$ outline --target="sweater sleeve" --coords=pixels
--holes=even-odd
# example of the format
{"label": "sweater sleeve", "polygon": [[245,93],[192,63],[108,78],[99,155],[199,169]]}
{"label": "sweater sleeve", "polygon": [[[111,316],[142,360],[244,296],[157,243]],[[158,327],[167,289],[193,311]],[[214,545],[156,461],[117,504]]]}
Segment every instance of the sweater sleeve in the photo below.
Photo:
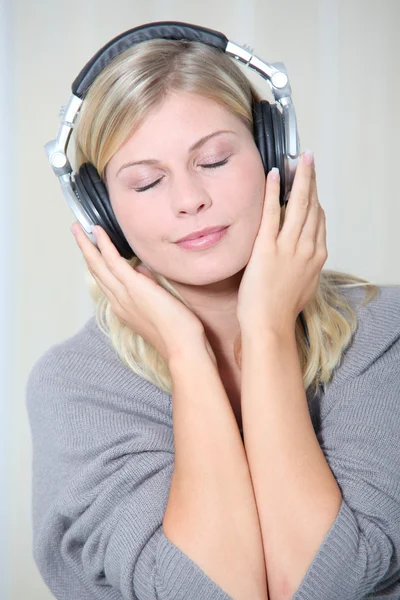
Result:
{"label": "sweater sleeve", "polygon": [[162,522],[168,500],[174,465],[174,455],[172,421],[160,404],[153,400],[168,396],[124,367],[114,370],[105,364],[99,367],[98,358],[52,349],[36,363],[28,378],[26,398],[32,436],[33,458],[33,553],[36,564],[46,584],[58,600],[199,600],[233,600],[194,561],[167,538],[163,531]]}
{"label": "sweater sleeve", "polygon": [[386,351],[380,354],[366,370],[362,370],[356,377],[332,388],[326,395],[327,402],[317,436],[324,454],[342,492],[342,501],[338,515],[324,539],[292,600],[358,600],[378,598],[400,599],[400,337]]}

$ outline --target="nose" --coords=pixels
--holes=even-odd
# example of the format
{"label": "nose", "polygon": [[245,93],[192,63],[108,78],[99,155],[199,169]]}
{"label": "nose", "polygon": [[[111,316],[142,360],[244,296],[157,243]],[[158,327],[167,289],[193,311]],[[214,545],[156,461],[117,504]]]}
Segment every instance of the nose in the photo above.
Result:
{"label": "nose", "polygon": [[171,187],[172,203],[173,210],[176,215],[187,214],[195,214],[211,205],[212,201],[202,181],[200,176],[195,173],[189,173],[185,171],[174,176],[173,183]]}

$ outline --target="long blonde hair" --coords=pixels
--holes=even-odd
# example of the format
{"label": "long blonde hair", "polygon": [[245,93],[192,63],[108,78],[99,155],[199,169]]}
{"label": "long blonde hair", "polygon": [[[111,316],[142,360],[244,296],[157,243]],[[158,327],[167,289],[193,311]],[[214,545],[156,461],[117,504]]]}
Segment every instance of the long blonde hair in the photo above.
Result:
{"label": "long blonde hair", "polygon": [[[76,170],[85,162],[93,163],[103,180],[108,161],[140,125],[150,111],[158,105],[173,91],[186,91],[199,94],[215,101],[240,119],[253,132],[252,103],[261,100],[260,95],[233,59],[224,53],[198,42],[174,41],[157,39],[140,43],[114,58],[93,82],[84,100],[74,132]],[[343,290],[350,287],[371,287],[363,299],[364,304],[377,296],[379,291],[376,285],[356,276],[332,270],[322,270],[317,294],[302,311],[308,327],[310,342],[309,348],[299,317],[296,323],[295,334],[305,390],[312,386],[325,388],[357,328],[357,313]],[[89,290],[96,306],[95,315],[98,326],[109,339],[122,361],[134,372],[168,393],[172,394],[172,381],[168,366],[155,349],[143,338],[120,321],[110,308],[110,303],[88,271]],[[155,274],[158,283],[189,308],[191,307],[164,276]],[[235,341],[234,354],[240,368],[241,336]],[[137,256],[127,261],[134,269],[142,263]],[[285,207],[282,207],[281,224],[284,220]]]}

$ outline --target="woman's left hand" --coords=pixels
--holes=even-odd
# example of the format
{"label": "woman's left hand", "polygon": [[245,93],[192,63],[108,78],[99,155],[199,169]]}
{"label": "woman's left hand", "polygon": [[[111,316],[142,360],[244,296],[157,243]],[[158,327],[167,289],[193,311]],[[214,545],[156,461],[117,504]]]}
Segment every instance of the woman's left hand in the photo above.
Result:
{"label": "woman's left hand", "polygon": [[325,212],[319,204],[314,164],[306,164],[304,152],[298,164],[282,228],[279,230],[281,214],[279,199],[280,180],[273,180],[270,172],[267,177],[262,219],[249,261],[244,272],[239,289],[237,315],[241,330],[252,333],[267,329],[279,333],[294,329],[296,319],[307,303],[316,296],[321,270],[327,259]]}

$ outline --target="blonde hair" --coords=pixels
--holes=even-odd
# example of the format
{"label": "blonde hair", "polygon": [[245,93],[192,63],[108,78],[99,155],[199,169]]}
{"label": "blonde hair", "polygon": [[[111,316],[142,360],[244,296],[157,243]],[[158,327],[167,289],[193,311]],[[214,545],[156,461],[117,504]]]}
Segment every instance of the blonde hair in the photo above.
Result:
{"label": "blonde hair", "polygon": [[[237,116],[253,132],[252,103],[261,100],[260,95],[233,59],[222,52],[198,42],[175,41],[158,39],[143,42],[127,50],[112,60],[93,82],[84,100],[74,132],[76,170],[85,162],[93,163],[103,180],[108,161],[140,125],[150,111],[162,102],[171,91],[186,91],[196,93],[215,101]],[[305,390],[312,386],[325,388],[357,328],[358,315],[342,290],[346,288],[371,286],[363,300],[363,304],[376,297],[379,291],[376,285],[356,276],[332,270],[322,270],[316,295],[302,311],[309,331],[310,347],[308,346],[300,319],[296,321],[295,334]],[[95,315],[98,326],[110,340],[121,360],[134,372],[168,393],[172,394],[172,381],[168,366],[156,350],[143,338],[121,322],[111,309],[109,301],[88,272],[89,291],[96,305]],[[191,307],[164,276],[154,273],[158,283],[187,306]],[[240,368],[241,336],[235,341],[234,356]],[[143,263],[136,256],[127,262],[134,268]],[[285,211],[283,206],[281,218],[283,224]]]}

